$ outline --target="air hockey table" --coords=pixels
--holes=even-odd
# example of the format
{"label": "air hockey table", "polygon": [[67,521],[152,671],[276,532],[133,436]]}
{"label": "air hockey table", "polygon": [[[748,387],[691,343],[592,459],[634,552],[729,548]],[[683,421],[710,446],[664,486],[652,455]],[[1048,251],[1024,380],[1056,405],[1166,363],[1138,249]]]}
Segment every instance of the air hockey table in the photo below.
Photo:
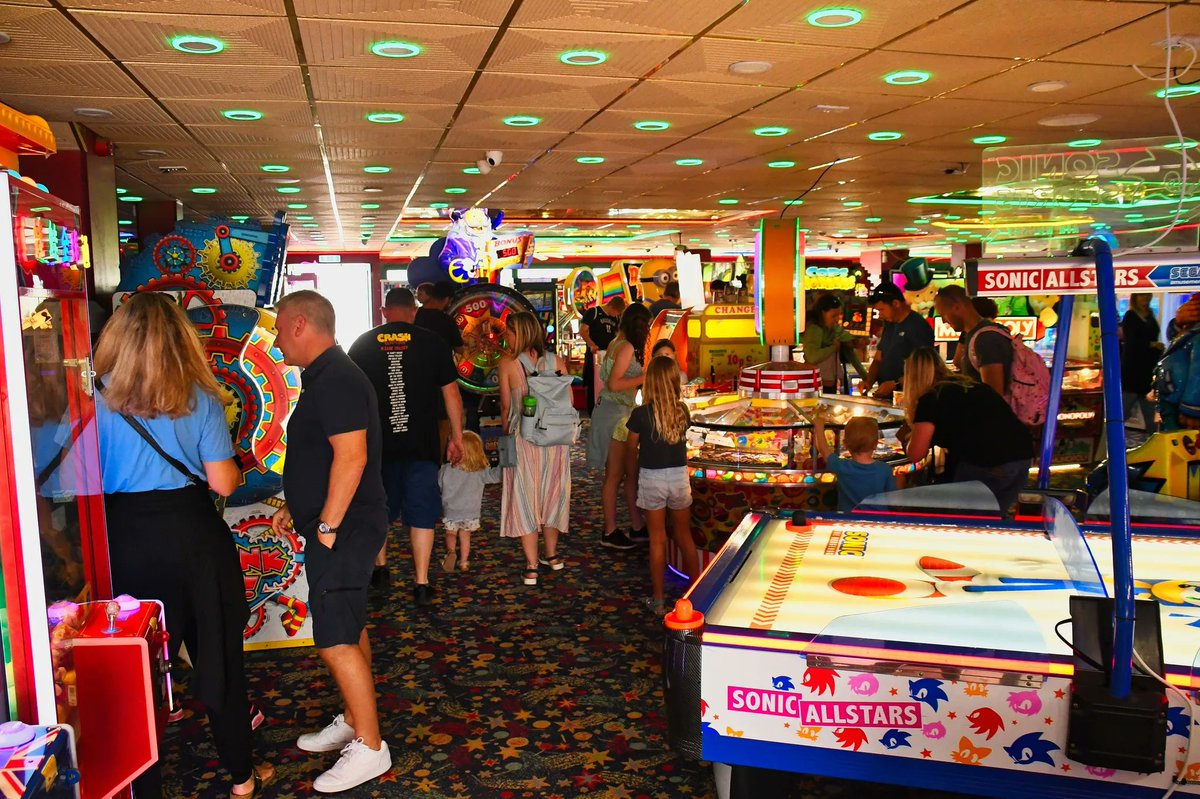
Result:
{"label": "air hockey table", "polygon": [[[1071,759],[1067,732],[1075,661],[1070,647],[1056,636],[1055,625],[1070,616],[1071,595],[1104,595],[1112,581],[1110,538],[1077,526],[1060,504],[1038,524],[897,514],[866,518],[766,512],[749,514],[686,597],[697,613],[691,617],[681,605],[668,615],[664,676],[672,746],[687,755],[716,763],[856,779],[1000,797],[1162,797],[1179,773],[1191,783],[1176,786],[1175,795],[1200,796],[1200,753],[1189,750],[1192,711],[1169,690],[1162,771],[1145,774],[1086,765]],[[1167,681],[1192,697],[1200,684],[1200,528],[1142,529],[1132,537],[1137,595],[1157,600]]]}

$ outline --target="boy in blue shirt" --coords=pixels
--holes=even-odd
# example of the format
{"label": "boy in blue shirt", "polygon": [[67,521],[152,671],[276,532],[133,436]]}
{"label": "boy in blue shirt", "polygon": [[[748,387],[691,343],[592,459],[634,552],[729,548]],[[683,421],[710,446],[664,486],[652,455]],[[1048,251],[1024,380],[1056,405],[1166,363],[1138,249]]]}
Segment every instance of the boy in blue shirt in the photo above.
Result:
{"label": "boy in blue shirt", "polygon": [[851,512],[864,499],[873,495],[897,489],[891,466],[874,459],[873,455],[879,441],[879,429],[876,420],[866,417],[854,417],[846,424],[843,434],[843,448],[849,454],[849,458],[836,457],[825,435],[825,419],[819,412],[813,419],[813,433],[817,450],[826,461],[826,469],[838,477],[838,512]]}

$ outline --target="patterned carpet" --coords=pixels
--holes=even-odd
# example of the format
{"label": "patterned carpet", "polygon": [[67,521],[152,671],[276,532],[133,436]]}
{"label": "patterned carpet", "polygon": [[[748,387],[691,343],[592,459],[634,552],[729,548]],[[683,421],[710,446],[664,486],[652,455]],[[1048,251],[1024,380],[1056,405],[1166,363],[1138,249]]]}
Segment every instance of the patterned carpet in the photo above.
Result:
{"label": "patterned carpet", "polygon": [[[576,448],[574,464],[572,522],[560,549],[569,564],[563,572],[545,573],[536,589],[521,585],[519,544],[498,539],[499,491],[493,486],[485,497],[483,529],[473,537],[472,573],[468,576],[436,574],[437,599],[431,609],[418,611],[412,604],[406,533],[397,528],[392,535],[392,570],[397,583],[373,612],[371,628],[381,715],[395,765],[385,778],[341,795],[349,797],[389,797],[545,799],[587,796],[599,799],[662,799],[715,797],[710,767],[678,758],[666,745],[659,657],[661,623],[641,604],[649,589],[644,550],[620,553],[598,547],[600,520],[598,476],[582,467],[582,449]],[[251,689],[268,718],[260,733],[259,755],[279,769],[265,796],[283,799],[311,795],[311,780],[336,760],[336,754],[310,756],[294,747],[297,734],[323,726],[339,709],[334,686],[311,649],[248,653]],[[203,718],[191,713],[170,728],[165,747],[165,797],[228,797],[228,777],[219,771]],[[791,796],[901,799],[931,794],[854,782],[798,778]],[[668,584],[668,593],[680,591],[680,584]],[[441,534],[434,562],[442,553]]]}

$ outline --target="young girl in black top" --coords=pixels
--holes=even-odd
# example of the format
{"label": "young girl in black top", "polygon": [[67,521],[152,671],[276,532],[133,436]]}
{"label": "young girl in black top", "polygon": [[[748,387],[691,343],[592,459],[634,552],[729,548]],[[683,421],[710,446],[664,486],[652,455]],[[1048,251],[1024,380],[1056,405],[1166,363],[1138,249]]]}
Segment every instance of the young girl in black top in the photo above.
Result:
{"label": "young girl in black top", "polygon": [[666,529],[667,508],[671,511],[673,537],[681,552],[684,568],[690,580],[695,580],[699,571],[696,549],[690,533],[691,492],[686,462],[687,458],[686,432],[689,422],[688,410],[681,400],[681,373],[675,361],[669,357],[653,357],[647,366],[642,390],[644,404],[634,409],[627,422],[629,434],[627,442],[628,473],[634,472],[634,452],[639,470],[637,504],[644,512],[650,539],[650,565],[653,595],[647,604],[656,613],[663,613],[663,588],[667,546]]}

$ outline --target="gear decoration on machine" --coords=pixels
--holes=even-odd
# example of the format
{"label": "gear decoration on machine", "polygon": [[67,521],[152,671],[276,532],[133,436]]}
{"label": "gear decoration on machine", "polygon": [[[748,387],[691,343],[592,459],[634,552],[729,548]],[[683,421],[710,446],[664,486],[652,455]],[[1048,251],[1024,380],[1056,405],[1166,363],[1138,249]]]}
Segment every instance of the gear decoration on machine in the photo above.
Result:
{"label": "gear decoration on machine", "polygon": [[283,355],[274,344],[275,314],[259,308],[235,305],[222,305],[218,314],[212,308],[192,308],[187,312],[197,328],[208,355],[213,372],[228,400],[226,412],[235,446],[235,457],[243,471],[243,483],[228,500],[229,507],[239,507],[265,500],[282,490],[282,466],[286,444],[286,423],[300,395],[299,370],[283,364]]}
{"label": "gear decoration on machine", "polygon": [[296,532],[290,530],[280,534],[273,529],[270,517],[254,515],[235,523],[231,527],[244,579],[245,593],[250,610],[250,616],[243,634],[243,639],[249,639],[260,632],[266,623],[269,606],[276,605],[281,608],[280,622],[286,635],[293,638],[298,634],[308,616],[308,604],[286,592],[293,587],[301,574],[304,561],[304,541]]}
{"label": "gear decoration on machine", "polygon": [[478,284],[462,289],[452,300],[447,310],[460,329],[464,344],[461,354],[455,354],[459,385],[477,393],[496,393],[499,389],[498,365],[504,352],[505,321],[511,314],[526,311],[532,313],[534,308],[525,297],[515,290],[496,284]]}
{"label": "gear decoration on machine", "polygon": [[155,245],[153,249],[153,257],[154,263],[163,274],[182,275],[187,273],[195,266],[197,254],[195,246],[185,237],[175,234],[170,234],[161,238]]}
{"label": "gear decoration on machine", "polygon": [[227,226],[221,225],[216,228],[216,237],[206,242],[200,253],[200,270],[202,279],[214,288],[223,289],[239,288],[247,285],[258,271],[258,258],[253,246],[249,243],[232,237]]}

